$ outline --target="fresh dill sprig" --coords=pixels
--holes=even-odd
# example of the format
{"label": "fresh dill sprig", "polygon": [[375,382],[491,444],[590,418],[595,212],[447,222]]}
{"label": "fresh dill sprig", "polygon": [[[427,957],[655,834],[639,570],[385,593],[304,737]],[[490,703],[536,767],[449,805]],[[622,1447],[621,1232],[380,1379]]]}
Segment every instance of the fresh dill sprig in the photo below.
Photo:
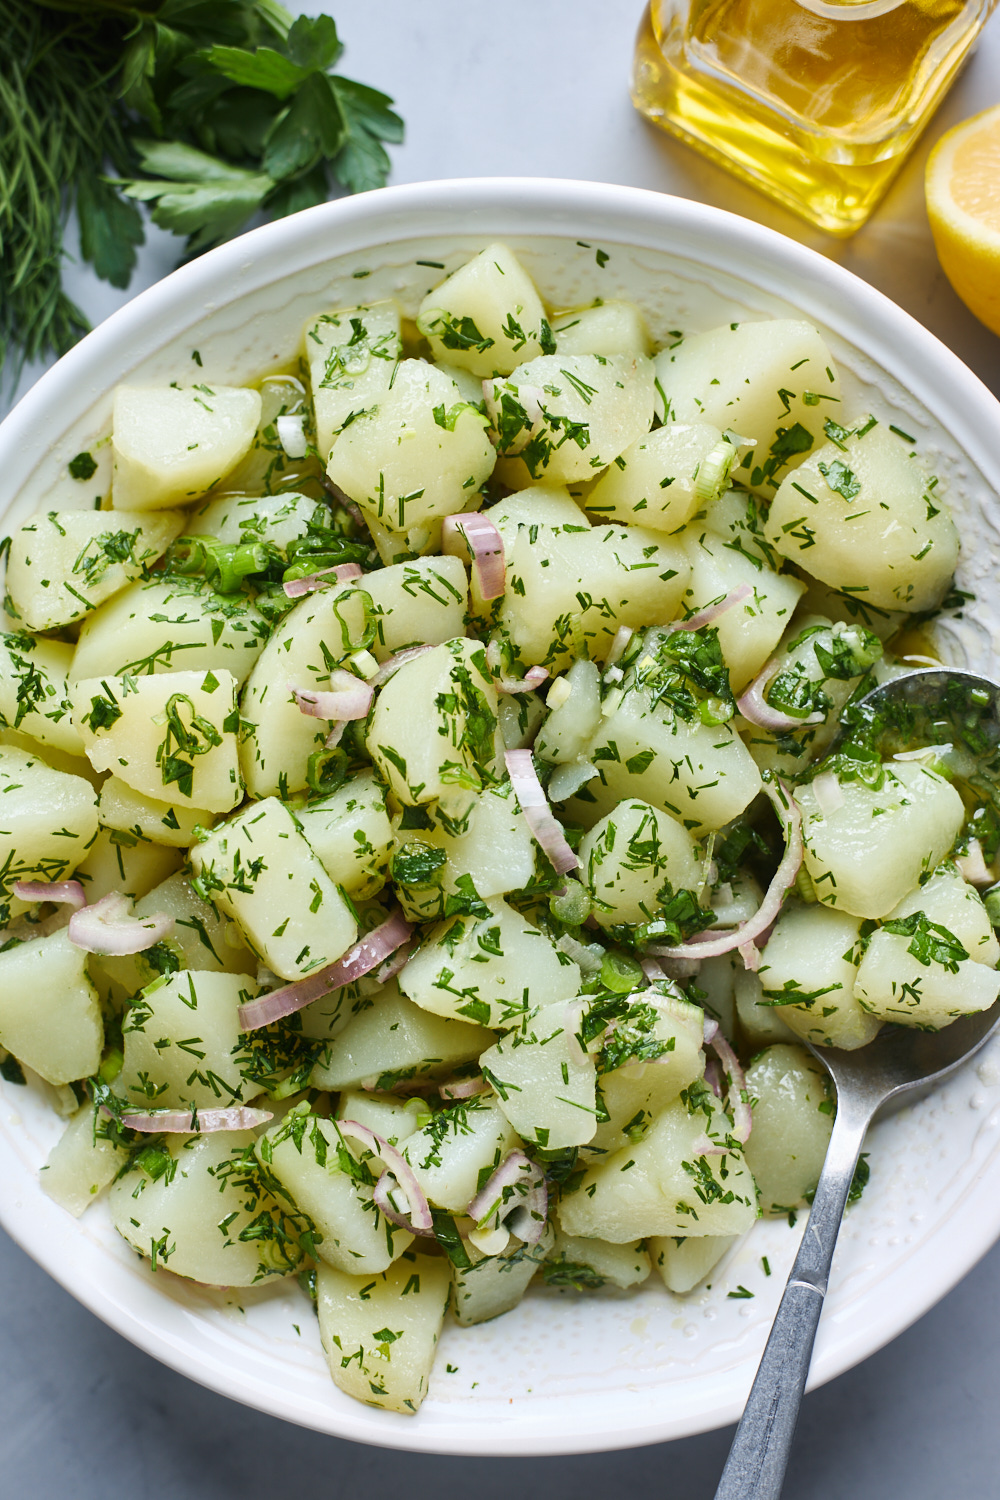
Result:
{"label": "fresh dill sprig", "polygon": [[101,0],[5,0],[4,66],[0,73],[0,371],[13,355],[15,380],[24,362],[67,351],[88,329],[87,319],[62,289],[63,233],[70,210],[78,212],[81,255],[102,278],[123,289],[128,285],[144,235],[138,202],[149,203],[154,223],[187,238],[187,252],[194,255],[238,233],[255,214],[278,218],[326,200],[335,183],[353,193],[384,185],[390,165],[383,143],[401,141],[404,126],[387,95],[332,72],[343,51],[332,17],[294,17],[276,0],[149,0],[144,4]]}

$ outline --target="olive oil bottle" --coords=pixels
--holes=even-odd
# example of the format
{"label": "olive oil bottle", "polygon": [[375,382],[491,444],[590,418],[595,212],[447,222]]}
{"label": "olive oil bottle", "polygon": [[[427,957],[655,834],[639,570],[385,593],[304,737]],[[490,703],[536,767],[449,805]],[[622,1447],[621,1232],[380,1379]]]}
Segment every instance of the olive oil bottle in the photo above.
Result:
{"label": "olive oil bottle", "polygon": [[866,221],[973,46],[997,0],[650,0],[637,39],[632,86],[634,104],[649,120],[687,142],[821,228],[838,235],[851,234]]}

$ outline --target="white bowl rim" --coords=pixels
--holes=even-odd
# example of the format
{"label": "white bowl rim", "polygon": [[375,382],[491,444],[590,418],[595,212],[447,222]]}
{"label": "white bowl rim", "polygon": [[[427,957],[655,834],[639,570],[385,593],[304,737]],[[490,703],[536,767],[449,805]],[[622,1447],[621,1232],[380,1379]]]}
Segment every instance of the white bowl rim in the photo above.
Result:
{"label": "white bowl rim", "polygon": [[[699,202],[620,185],[531,177],[477,177],[410,184],[340,199],[260,227],[177,269],[121,307],[43,374],[0,425],[0,516],[34,465],[31,436],[48,410],[84,409],[116,380],[116,373],[217,308],[287,274],[352,251],[445,234],[584,236],[611,243],[694,256],[702,267],[732,272],[734,240],[740,250],[739,273],[756,286],[793,302],[806,315],[837,330],[839,306],[851,305],[853,326],[866,325],[865,351],[937,416],[994,489],[1000,490],[1000,461],[989,440],[1000,428],[1000,403],[954,353],[886,296],[823,255],[749,220]],[[737,1419],[741,1403],[728,1399],[679,1427],[665,1411],[662,1418],[551,1435],[532,1424],[498,1434],[494,1418],[423,1430],[418,1419],[394,1419],[359,1405],[356,1418],[328,1423],[325,1430],[375,1445],[425,1452],[513,1455],[575,1453],[639,1446],[722,1426]],[[112,1289],[79,1287],[63,1255],[38,1232],[33,1202],[8,1195],[0,1201],[0,1224],[41,1267],[103,1321],[158,1360],[211,1389],[295,1423],[314,1426],[275,1385],[264,1403],[260,1389],[207,1355],[195,1369],[188,1350],[119,1303]],[[850,1346],[814,1360],[809,1387],[819,1386],[879,1350],[936,1304],[1000,1238],[1000,1198],[963,1205],[917,1256],[922,1274],[920,1294],[882,1314]]]}

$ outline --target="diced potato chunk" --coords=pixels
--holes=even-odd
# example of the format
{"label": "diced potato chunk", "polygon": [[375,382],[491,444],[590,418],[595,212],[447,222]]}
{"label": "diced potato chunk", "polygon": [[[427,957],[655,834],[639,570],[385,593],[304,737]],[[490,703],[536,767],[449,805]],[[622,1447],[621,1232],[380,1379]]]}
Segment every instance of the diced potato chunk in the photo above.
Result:
{"label": "diced potato chunk", "polygon": [[645,435],[629,446],[607,470],[587,496],[587,509],[602,518],[640,524],[646,529],[673,533],[686,523],[700,505],[696,487],[699,469],[708,455],[723,440],[719,429],[707,423],[672,423]]}
{"label": "diced potato chunk", "polygon": [[72,709],[67,690],[67,679],[74,648],[68,643],[34,637],[26,632],[0,634],[0,726],[19,730],[44,744],[75,757],[83,756],[83,743],[72,722]]}
{"label": "diced potato chunk", "polygon": [[452,1303],[455,1318],[461,1327],[472,1326],[501,1315],[519,1304],[536,1272],[544,1261],[553,1241],[552,1229],[546,1226],[546,1232],[537,1245],[528,1245],[513,1237],[501,1255],[485,1256],[469,1242],[463,1242],[472,1265],[464,1268],[452,1266],[454,1289]]}
{"label": "diced potato chunk", "polygon": [[316,518],[328,524],[330,511],[305,495],[284,490],[272,495],[229,494],[210,500],[190,514],[185,529],[185,536],[207,536],[227,544],[255,543],[269,541],[283,550],[293,541],[307,534],[310,521]]}
{"label": "diced potato chunk", "polygon": [[803,815],[804,861],[820,902],[863,918],[883,918],[918,882],[922,875],[934,869],[951,849],[964,820],[964,806],[956,789],[932,770],[913,761],[897,761],[884,767],[884,783],[877,790],[858,780],[841,782],[843,801],[834,811],[823,812],[811,784],[801,787],[796,796]]}
{"label": "diced potato chunk", "polygon": [[268,626],[250,599],[242,595],[222,596],[201,578],[176,576],[166,580],[156,577],[123,590],[85,618],[69,673],[71,681],[130,673],[135,676],[180,670],[203,671],[225,666],[239,684],[246,678],[268,639]]}
{"label": "diced potato chunk", "polygon": [[393,877],[404,909],[414,920],[428,921],[447,916],[457,909],[464,909],[472,893],[484,900],[528,887],[536,872],[536,845],[509,781],[484,791],[469,812],[467,831],[453,835],[440,825],[414,832],[400,831],[396,836],[396,851],[392,862]]}
{"label": "diced potato chunk", "polygon": [[708,422],[756,441],[740,471],[740,477],[761,493],[769,496],[780,481],[822,437],[824,422],[839,412],[840,384],[830,351],[816,330],[802,320],[769,319],[728,325],[684,339],[656,356],[657,412],[664,422]]}
{"label": "diced potato chunk", "polygon": [[939,603],[954,572],[958,556],[959,535],[946,507],[908,445],[878,423],[823,445],[780,487],[767,518],[766,535],[775,548],[824,582],[849,593],[864,604],[892,610],[923,611]]}
{"label": "diced potato chunk", "polygon": [[14,618],[31,630],[54,630],[85,618],[96,606],[134,580],[162,554],[182,529],[183,517],[175,511],[152,515],[120,508],[113,511],[69,511],[37,514],[13,533],[5,580]]}
{"label": "diced potato chunk", "polygon": [[563,314],[552,321],[552,331],[556,339],[556,351],[559,355],[586,354],[609,357],[626,353],[650,355],[651,347],[643,313],[635,303],[610,299],[590,307]]}
{"label": "diced potato chunk", "polygon": [[736,1236],[705,1236],[694,1238],[672,1237],[652,1237],[648,1243],[649,1253],[668,1290],[676,1294],[686,1293],[702,1282],[735,1242]]}
{"label": "diced potato chunk", "polygon": [[[691,1003],[647,990],[632,997],[632,1006],[614,1033],[607,1037],[599,1055],[600,1085],[608,1120],[599,1124],[589,1144],[592,1150],[607,1155],[643,1138],[661,1111],[704,1073],[705,1061],[703,1052],[704,1012]],[[650,1062],[634,1061],[629,1038],[633,1037],[641,1046],[659,1042],[665,1049]],[[650,1006],[655,1014],[654,1024],[648,1028],[643,1012]],[[627,1060],[619,1061],[623,1052]]]}
{"label": "diced potato chunk", "polygon": [[650,430],[654,409],[653,364],[642,354],[620,354],[608,357],[591,355],[548,355],[519,365],[507,379],[495,381],[488,405],[501,453],[518,455],[532,479],[563,484],[592,478]]}
{"label": "diced potato chunk", "polygon": [[402,532],[463,509],[493,471],[495,454],[486,432],[486,420],[474,406],[461,402],[457,386],[446,374],[421,360],[404,360],[397,367],[395,380],[379,403],[356,418],[336,442],[327,470],[330,479],[364,510],[391,531]]}
{"label": "diced potato chunk", "polygon": [[507,496],[489,508],[487,514],[500,533],[508,559],[520,527],[530,528],[542,526],[553,531],[589,529],[590,523],[587,517],[565,487],[549,482],[532,485]]}
{"label": "diced potato chunk", "polygon": [[510,373],[516,366],[541,354],[547,341],[551,340],[541,301],[531,279],[511,251],[503,244],[491,244],[426,295],[418,313],[418,327],[430,343],[436,359],[462,366],[478,376]]}
{"label": "diced potato chunk", "polygon": [[711,1119],[697,1107],[692,1114],[682,1098],[664,1109],[642,1141],[628,1145],[588,1170],[579,1189],[562,1199],[559,1210],[560,1225],[567,1234],[625,1243],[653,1235],[722,1235],[743,1233],[757,1217],[756,1196],[749,1170],[738,1152],[708,1156],[696,1154],[706,1126],[722,1138],[732,1130],[721,1106],[707,1100]]}
{"label": "diced potato chunk", "polygon": [[691,614],[718,602],[744,584],[753,591],[714,620],[724,660],[729,667],[732,692],[739,694],[764,666],[790,622],[797,603],[806,588],[801,580],[790,575],[781,575],[697,525],[685,532],[685,549],[692,569],[684,603]]}
{"label": "diced potato chunk", "polygon": [[61,1085],[93,1075],[99,1064],[105,1035],[96,991],[89,977],[86,954],[71,943],[65,930],[29,941],[0,953],[0,1044],[51,1084]]}
{"label": "diced potato chunk", "polygon": [[764,1002],[761,977],[755,972],[737,970],[734,976],[734,995],[738,1035],[744,1050],[752,1054],[775,1043],[793,1043],[798,1036],[782,1017],[783,1007],[774,1007]]}
{"label": "diced potato chunk", "polygon": [[523,663],[563,666],[582,654],[603,661],[618,629],[672,618],[677,613],[691,571],[681,546],[661,534],[638,527],[602,526],[591,528],[581,521],[579,530],[558,532],[542,526],[522,527],[508,552],[507,590],[500,609],[500,624]]}
{"label": "diced potato chunk", "polygon": [[894,919],[907,918],[920,911],[948,929],[968,951],[969,958],[992,969],[1000,962],[1000,947],[982,898],[976,888],[967,882],[952,864],[943,864],[916,890],[911,891],[891,914]]}
{"label": "diced potato chunk", "polygon": [[203,495],[225,477],[246,454],[253,443],[261,411],[261,393],[250,388],[200,385],[189,389],[119,386],[115,393],[113,419],[114,476],[113,492],[116,509],[161,510]]}
{"label": "diced potato chunk", "polygon": [[887,925],[873,933],[858,971],[855,994],[863,1007],[878,1019],[928,1029],[944,1027],[959,1016],[988,1009],[1000,993],[1000,975],[994,967],[1000,952],[980,896],[951,866],[945,866],[901,901],[887,917]]}
{"label": "diced potato chunk", "polygon": [[317,446],[324,462],[349,417],[375,408],[387,392],[402,351],[399,308],[389,299],[369,305],[325,313],[306,324],[304,344],[309,366],[316,430]]}
{"label": "diced potato chunk", "polygon": [[313,1087],[335,1090],[356,1087],[366,1082],[381,1090],[391,1088],[395,1082],[421,1077],[447,1077],[456,1066],[475,1060],[494,1040],[492,1033],[479,1026],[431,1014],[401,995],[395,983],[390,985],[352,1019],[322,1054],[312,1073]]}
{"label": "diced potato chunk", "polygon": [[169,1137],[166,1146],[148,1151],[137,1165],[112,1186],[109,1197],[112,1221],[120,1234],[158,1269],[215,1286],[248,1287],[275,1275],[283,1276],[295,1269],[300,1257],[295,1224],[265,1187],[254,1156],[254,1137],[251,1131],[225,1132]]}
{"label": "diced potato chunk", "polygon": [[82,734],[88,757],[97,771],[110,771],[135,790],[157,801],[166,795],[180,805],[226,813],[243,799],[237,752],[239,721],[235,678],[222,668],[214,672],[180,671],[143,677],[81,679],[71,688],[75,722]]}
{"label": "diced potato chunk", "polygon": [[[225,916],[221,916],[197,893],[186,875],[177,872],[136,901],[132,915],[140,918],[162,913],[175,918],[173,933],[162,942],[177,958],[182,969],[248,975],[255,971],[257,961],[246,946],[236,924]],[[120,957],[103,956],[93,960],[131,995],[157,978],[160,974],[141,953]]]}
{"label": "diced potato chunk", "polygon": [[593,1059],[584,1052],[575,1033],[580,1023],[580,1010],[570,1002],[552,1004],[521,1020],[518,1029],[503,1037],[481,1055],[480,1062],[484,1074],[498,1096],[499,1106],[521,1138],[549,1150],[586,1144],[593,1137],[596,1126],[596,1074]]}
{"label": "diced potato chunk", "polygon": [[420,644],[440,644],[463,635],[468,604],[468,581],[462,560],[452,556],[433,556],[396,564],[366,575],[363,584],[372,601],[375,635],[372,652],[380,662],[404,648]]}
{"label": "diced potato chunk", "polygon": [[313,1239],[319,1259],[338,1270],[369,1275],[385,1271],[413,1242],[413,1234],[388,1222],[373,1206],[371,1185],[366,1179],[380,1174],[378,1163],[368,1154],[371,1169],[360,1167],[334,1122],[309,1113],[308,1103],[295,1106],[278,1124],[272,1126],[257,1142],[256,1153],[268,1180],[275,1179],[314,1228]]}
{"label": "diced potato chunk", "polygon": [[462,638],[436,647],[403,665],[387,682],[377,697],[368,737],[369,754],[395,797],[404,805],[425,805],[438,800],[448,814],[455,808],[451,832],[465,832],[466,820],[482,785],[482,772],[493,766],[497,695],[481,643]]}
{"label": "diced potato chunk", "polygon": [[426,1395],[436,1347],[449,1297],[450,1283],[447,1260],[406,1252],[402,1259],[376,1278],[347,1274],[322,1264],[316,1278],[321,1339],[335,1384],[346,1393],[370,1405],[404,1413],[415,1413]]}
{"label": "diced potato chunk", "polygon": [[251,796],[287,795],[307,787],[311,755],[321,752],[332,724],[302,712],[291,690],[330,691],[330,674],[344,658],[370,640],[366,616],[366,595],[354,586],[325,590],[303,598],[284,618],[256,662],[244,689],[239,756],[244,780]]}
{"label": "diced potato chunk", "polygon": [[607,1284],[626,1290],[647,1280],[652,1270],[650,1257],[642,1241],[620,1244],[597,1239],[573,1236],[557,1229],[553,1248],[548,1257],[545,1278],[548,1285],[570,1285],[580,1290],[589,1290]]}
{"label": "diced potato chunk", "polygon": [[490,917],[456,917],[432,929],[416,954],[409,960],[399,976],[400,990],[417,1004],[436,1015],[473,1021],[488,1027],[517,1025],[524,1012],[577,996],[580,985],[580,969],[555,948],[548,938],[500,899],[489,900]]}
{"label": "diced potato chunk", "polygon": [[367,1126],[391,1145],[397,1145],[404,1141],[426,1122],[430,1112],[426,1101],[418,1095],[406,1100],[397,1095],[376,1092],[362,1088],[341,1091],[336,1113],[337,1120],[349,1120]]}
{"label": "diced potato chunk", "polygon": [[87,1103],[74,1115],[40,1171],[39,1182],[45,1194],[75,1217],[79,1217],[111,1182],[128,1160],[129,1151],[110,1140],[108,1134],[109,1121],[96,1111],[93,1104]]}
{"label": "diced potato chunk", "polygon": [[130,1105],[142,1109],[224,1107],[251,1098],[260,1091],[260,1085],[246,1078],[248,1055],[238,1019],[238,1005],[256,993],[256,982],[249,976],[217,972],[183,971],[167,974],[148,986],[128,1009],[123,1020],[124,1054],[121,1082]]}
{"label": "diced potato chunk", "polygon": [[130,787],[113,773],[102,785],[99,794],[98,816],[103,827],[130,834],[136,838],[186,850],[195,840],[197,826],[210,827],[215,816],[205,809],[175,805],[167,801],[148,797]]}
{"label": "diced potato chunk", "polygon": [[600,672],[596,662],[581,658],[571,666],[565,676],[552,683],[545,702],[549,711],[533,747],[536,756],[552,764],[570,764],[580,756],[601,724]]}
{"label": "diced potato chunk", "polygon": [[314,973],[339,959],[357,938],[357,921],[341,892],[328,875],[284,804],[270,798],[252,805],[191,850],[191,860],[200,888],[218,909],[234,918],[251,948],[279,976],[290,981]]}
{"label": "diced potato chunk", "polygon": [[693,838],[676,819],[639,800],[633,799],[620,803],[585,835],[579,854],[583,877],[594,903],[593,917],[604,928],[622,923],[641,923],[653,920],[674,893],[681,890],[697,891],[703,879],[703,870]]}
{"label": "diced potato chunk", "polygon": [[833,1124],[834,1093],[824,1069],[802,1047],[780,1043],[767,1049],[747,1068],[747,1090],[753,1102],[753,1128],[744,1153],[758,1188],[763,1212],[782,1215],[803,1202],[807,1194],[815,1189],[826,1155]]}
{"label": "diced potato chunk", "polygon": [[463,1212],[478,1190],[483,1170],[489,1174],[518,1143],[516,1134],[493,1097],[482,1095],[450,1105],[436,1113],[431,1123],[408,1137],[403,1147],[403,1153],[428,1200],[435,1205],[453,1212]]}
{"label": "diced potato chunk", "polygon": [[387,878],[393,842],[392,828],[386,811],[384,791],[371,772],[361,772],[331,795],[311,802],[297,812],[298,822],[308,842],[331,878],[354,899],[368,899],[382,888]]}
{"label": "diced potato chunk", "polygon": [[98,828],[97,793],[84,778],[51,769],[44,761],[24,751],[8,746],[0,746],[0,903],[0,920],[8,921],[12,888],[15,882],[39,879],[56,882],[68,877],[82,860]]}
{"label": "diced potato chunk", "polygon": [[810,1042],[850,1050],[866,1045],[877,1033],[880,1023],[861,1008],[854,994],[860,948],[859,941],[861,918],[822,905],[804,906],[792,904],[784,908],[761,955],[759,975],[763,988],[762,1001],[778,1008],[779,1016],[794,1032]]}
{"label": "diced potato chunk", "polygon": [[75,870],[74,877],[83,887],[89,902],[93,903],[114,890],[134,899],[139,899],[179,869],[183,857],[179,849],[153,843],[129,833],[101,828],[89,848],[85,858]]}
{"label": "diced potato chunk", "polygon": [[745,809],[761,789],[760,775],[746,747],[729,723],[713,726],[682,718],[661,705],[654,707],[641,690],[628,691],[606,717],[585,754],[598,767],[599,779],[590,781],[569,805],[568,814],[589,824],[625,799],[636,797],[671,814],[694,835],[723,826]]}

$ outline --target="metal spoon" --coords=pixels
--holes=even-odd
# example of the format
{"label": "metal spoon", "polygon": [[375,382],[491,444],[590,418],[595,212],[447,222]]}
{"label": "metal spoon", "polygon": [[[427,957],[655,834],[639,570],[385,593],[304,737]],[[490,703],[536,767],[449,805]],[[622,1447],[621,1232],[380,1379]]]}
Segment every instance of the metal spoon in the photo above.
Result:
{"label": "metal spoon", "polygon": [[[828,1150],[799,1252],[792,1269],[714,1500],[779,1500],[830,1273],[831,1264],[846,1201],[866,1132],[877,1112],[892,1113],[918,1089],[925,1094],[965,1063],[994,1035],[1000,1025],[1000,999],[990,1010],[962,1018],[936,1034],[890,1026],[865,1047],[853,1052],[807,1045],[833,1076],[837,1095],[837,1112]],[[896,749],[904,748],[900,731],[911,746],[959,741],[984,769],[994,769],[1000,737],[997,685],[972,673],[929,669],[884,684],[855,706],[855,721],[871,722],[872,713],[890,706],[897,711]],[[850,738],[851,726],[844,726],[837,743]]]}

